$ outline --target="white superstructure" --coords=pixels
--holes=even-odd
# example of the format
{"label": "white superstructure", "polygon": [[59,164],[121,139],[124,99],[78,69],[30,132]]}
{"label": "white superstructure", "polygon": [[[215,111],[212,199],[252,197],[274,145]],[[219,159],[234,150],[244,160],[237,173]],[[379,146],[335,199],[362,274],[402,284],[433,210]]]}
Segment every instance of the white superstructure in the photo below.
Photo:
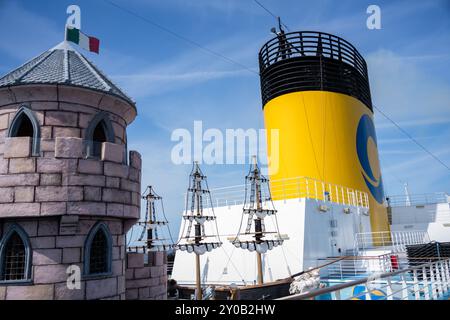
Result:
{"label": "white superstructure", "polygon": [[[355,243],[355,233],[371,232],[367,195],[358,191],[339,186],[331,185],[336,194],[324,198],[328,200],[316,200],[323,197],[320,185],[324,183],[308,178],[299,178],[299,197],[287,200],[274,201],[273,204],[277,211],[278,227],[283,237],[289,237],[283,244],[264,254],[263,259],[264,277],[265,281],[272,281],[288,277],[293,274],[313,266],[317,266],[319,258],[352,254]],[[240,250],[234,247],[229,240],[235,236],[241,222],[244,193],[244,186],[237,186],[227,188],[212,190],[213,203],[219,231],[223,244],[221,249],[206,253],[202,257],[201,262],[203,283],[224,284],[252,284],[256,281],[257,273],[255,255],[250,253],[246,250]],[[181,284],[192,284],[195,278],[193,257],[185,252],[177,251],[172,276]],[[277,221],[269,216],[266,223],[275,225]],[[309,187],[308,195],[301,191],[306,183]],[[352,195],[337,197],[335,195]],[[273,181],[272,186],[278,183]]]}
{"label": "white superstructure", "polygon": [[392,231],[426,231],[431,241],[450,242],[450,197],[445,193],[436,193],[432,194],[423,194],[403,196],[390,196],[389,201],[391,208],[392,221],[391,228]]}

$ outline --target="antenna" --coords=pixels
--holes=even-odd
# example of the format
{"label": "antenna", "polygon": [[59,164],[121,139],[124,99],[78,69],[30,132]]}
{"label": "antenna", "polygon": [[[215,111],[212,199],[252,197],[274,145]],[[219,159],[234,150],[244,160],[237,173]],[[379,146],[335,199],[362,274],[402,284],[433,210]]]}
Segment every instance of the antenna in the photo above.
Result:
{"label": "antenna", "polygon": [[280,31],[280,32],[284,33],[284,31],[282,27],[281,19],[278,15],[277,19],[278,23],[278,27]]}
{"label": "antenna", "polygon": [[410,196],[408,188],[408,183],[405,182],[404,184],[405,200],[405,205],[407,206],[411,206]]}
{"label": "antenna", "polygon": [[276,35],[284,34],[285,33],[282,26],[283,25],[281,21],[281,19],[278,15],[277,19],[278,23],[278,31],[279,29],[278,33],[276,27],[272,27],[270,31],[272,31],[270,32]]}

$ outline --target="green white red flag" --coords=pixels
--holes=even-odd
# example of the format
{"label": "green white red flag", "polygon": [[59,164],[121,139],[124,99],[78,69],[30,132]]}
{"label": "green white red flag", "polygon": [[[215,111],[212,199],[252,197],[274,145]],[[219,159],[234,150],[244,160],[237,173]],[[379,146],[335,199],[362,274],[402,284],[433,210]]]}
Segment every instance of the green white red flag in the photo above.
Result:
{"label": "green white red flag", "polygon": [[83,33],[78,29],[71,27],[67,27],[66,36],[66,40],[75,43],[84,49],[89,51],[92,52],[99,53],[99,46],[100,42],[98,38],[88,36]]}

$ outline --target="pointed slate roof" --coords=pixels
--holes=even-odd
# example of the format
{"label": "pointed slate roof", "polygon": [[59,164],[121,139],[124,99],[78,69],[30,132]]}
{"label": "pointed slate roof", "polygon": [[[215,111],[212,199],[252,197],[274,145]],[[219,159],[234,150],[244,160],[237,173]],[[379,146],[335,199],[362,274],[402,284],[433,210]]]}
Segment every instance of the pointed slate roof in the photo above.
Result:
{"label": "pointed slate roof", "polygon": [[136,104],[124,92],[115,85],[100,71],[89,61],[84,56],[78,52],[67,42],[63,41],[62,43],[27,62],[18,68],[12,71],[0,78],[0,88],[10,86],[37,84],[63,84],[86,88],[111,94],[118,96],[130,103],[134,106]]}

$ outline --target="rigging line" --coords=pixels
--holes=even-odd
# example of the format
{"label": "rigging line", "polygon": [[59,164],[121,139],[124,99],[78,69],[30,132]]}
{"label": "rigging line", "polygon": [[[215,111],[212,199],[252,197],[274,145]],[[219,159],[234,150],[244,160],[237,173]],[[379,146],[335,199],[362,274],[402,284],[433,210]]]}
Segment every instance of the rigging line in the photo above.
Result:
{"label": "rigging line", "polygon": [[[162,211],[165,221],[168,222],[168,220],[165,214],[164,204],[163,203],[163,199],[161,199],[161,203]],[[174,242],[170,227],[169,226],[167,223],[167,227],[169,234],[169,235],[171,239],[172,244],[176,243]]]}
{"label": "rigging line", "polygon": [[414,138],[406,131],[392,119],[386,115],[383,111],[378,108],[377,106],[373,105],[373,106],[377,111],[398,128],[401,132],[418,146],[422,149],[448,170],[450,171],[450,167],[443,162],[443,161],[430,151],[423,145],[420,143]]}
{"label": "rigging line", "polygon": [[[339,164],[340,170],[341,173],[345,172],[343,163],[342,158],[342,153],[341,155],[342,149],[338,147],[341,145],[338,141],[338,137],[337,133],[338,131],[336,128],[336,121],[332,121],[333,137],[334,135],[335,144],[337,151],[336,153]],[[336,104],[335,104],[331,102],[330,105],[331,117],[332,119],[336,119],[335,113],[336,109]],[[328,99],[332,100],[331,99],[330,96],[328,94]]]}
{"label": "rigging line", "polygon": [[160,198],[161,208],[164,219],[164,221],[168,224],[166,225],[168,230],[169,236],[171,240],[173,246],[174,242],[173,238],[168,222],[168,220],[165,214],[164,204],[163,199],[160,195],[155,192],[154,193],[155,195]]}
{"label": "rigging line", "polygon": [[[276,19],[280,18],[277,16],[267,8],[261,3],[257,0],[252,0],[258,5],[270,15],[274,18]],[[285,24],[282,21],[281,24],[289,31],[290,31],[289,27]]]}
{"label": "rigging line", "polygon": [[143,21],[171,35],[183,41],[204,51],[214,56],[218,57],[227,62],[235,65],[255,74],[259,75],[259,73],[248,67],[218,52],[203,46],[197,42],[186,37],[154,21],[124,7],[119,5],[111,0],[102,0],[105,2]]}
{"label": "rigging line", "polygon": [[[143,229],[141,235],[138,240],[138,241],[142,241],[144,234],[145,236],[145,231],[147,226],[148,214],[148,201],[146,205],[146,210],[144,224]],[[141,197],[142,199],[145,195],[145,194],[149,188],[149,186],[147,186],[147,187],[143,193],[142,192]]]}
{"label": "rigging line", "polygon": [[[284,259],[287,269],[289,275],[292,276],[291,270],[288,262],[287,259],[286,255],[284,251],[283,245],[281,245],[281,247]],[[281,239],[282,239],[279,227],[278,219],[277,218],[277,214],[272,215],[273,218],[274,216],[277,232],[280,240]],[[275,209],[274,203],[273,203],[271,191],[269,183],[270,183],[270,179],[267,184],[268,188],[268,192],[270,201],[272,205],[272,208]]]}
{"label": "rigging line", "polygon": [[[241,278],[245,285],[244,277],[242,276],[237,268],[232,261],[231,258],[226,251],[222,245],[219,247],[221,247],[225,254],[229,259],[229,263],[230,261],[232,265],[235,270]],[[221,239],[220,238],[218,225],[217,221],[217,217],[214,221],[216,228],[216,232],[217,238],[220,243],[222,243]],[[206,190],[210,190],[207,179],[206,181],[205,179]],[[211,210],[214,217],[216,217],[213,206],[211,205]],[[211,192],[209,192],[209,196],[210,202],[212,205],[212,196]]]}
{"label": "rigging line", "polygon": [[325,167],[326,159],[326,135],[327,133],[326,128],[327,118],[326,120],[327,114],[327,104],[326,99],[324,103],[323,94],[324,96],[323,87],[323,64],[322,59],[323,55],[321,53],[320,55],[320,81],[321,89],[318,94],[320,95],[320,102],[322,109],[323,118],[322,124],[323,128],[322,147],[322,173],[323,181],[326,181]]}
{"label": "rigging line", "polygon": [[[385,167],[386,162],[384,157],[379,152],[380,166],[380,172],[382,172],[381,167]],[[405,182],[404,180],[400,179],[398,175],[394,172],[389,173],[392,174],[394,177],[399,183],[399,184],[403,186]],[[389,195],[388,189],[386,183],[384,186],[385,191],[385,195]]]}
{"label": "rigging line", "polygon": [[[216,228],[216,232],[217,238],[220,244],[221,243],[222,243],[219,233],[219,230],[217,220],[214,209],[214,208],[211,204],[211,208],[212,213],[215,218],[214,221]],[[210,189],[208,183],[209,182],[205,179],[206,190],[207,188],[208,192]],[[212,195],[210,191],[209,193],[209,198],[210,202],[212,205]]]}
{"label": "rigging line", "polygon": [[[233,254],[236,248],[237,247],[233,247],[233,249],[230,255],[229,256],[225,249],[224,249],[222,245],[221,247],[228,259],[227,263],[225,267],[226,269],[230,263],[241,279],[241,280],[245,286],[246,284],[245,279],[239,271],[239,270],[233,262],[232,259]],[[223,273],[222,273],[218,280],[219,282],[222,278],[223,276]]]}
{"label": "rigging line", "polygon": [[[243,223],[244,213],[242,213],[241,216],[240,224],[237,235],[236,236],[234,240],[238,240],[239,237],[241,233],[242,223]],[[245,186],[244,199],[243,207],[244,209],[246,205],[247,195],[247,180],[246,178]]]}
{"label": "rigging line", "polygon": [[132,240],[132,238],[134,230],[134,225],[131,229],[131,234],[128,242],[127,243],[127,247],[129,247]]}
{"label": "rigging line", "polygon": [[323,152],[322,157],[322,169],[323,181],[326,181],[325,167],[326,159],[326,135],[327,133],[326,128],[327,118],[326,120],[327,114],[327,104],[326,99],[324,103],[323,96],[324,95],[323,88],[323,80],[322,59],[322,54],[320,57],[320,69],[321,79],[320,77],[321,85],[321,91],[319,92],[320,98],[320,102],[322,106],[323,114],[323,120],[322,124],[323,128],[322,151]]}
{"label": "rigging line", "polygon": [[138,241],[142,241],[143,238],[145,234],[148,222],[149,207],[149,202],[147,199],[146,204],[146,209],[144,224],[140,237],[139,236]]}
{"label": "rigging line", "polygon": [[[182,229],[180,234],[179,235],[180,237],[175,244],[176,245],[178,245],[183,237],[184,235],[185,230],[187,221],[183,221],[182,225]],[[185,210],[182,214],[182,218],[188,210],[189,196],[189,192],[190,191],[186,192],[185,201]],[[191,187],[191,176],[194,165],[194,163],[191,170],[191,173],[189,177],[188,188],[189,190]]]}
{"label": "rigging line", "polygon": [[287,270],[290,277],[292,277],[292,272],[291,270],[288,262],[287,259],[284,249],[284,248],[285,247],[281,246],[282,253],[285,261]]}
{"label": "rigging line", "polygon": [[323,177],[321,174],[318,163],[313,141],[310,127],[309,122],[308,114],[307,113],[305,100],[303,94],[300,94],[302,100],[304,112],[308,130],[309,138],[311,145],[314,157],[317,172],[322,181],[323,181]]}
{"label": "rigging line", "polygon": [[[284,251],[283,245],[281,245],[282,252],[285,264],[289,275],[292,276],[292,273],[287,259],[286,255]],[[275,219],[276,226],[279,238],[282,239],[279,227],[278,218],[276,213],[275,215],[273,215]],[[273,202],[272,203],[273,205]]]}

